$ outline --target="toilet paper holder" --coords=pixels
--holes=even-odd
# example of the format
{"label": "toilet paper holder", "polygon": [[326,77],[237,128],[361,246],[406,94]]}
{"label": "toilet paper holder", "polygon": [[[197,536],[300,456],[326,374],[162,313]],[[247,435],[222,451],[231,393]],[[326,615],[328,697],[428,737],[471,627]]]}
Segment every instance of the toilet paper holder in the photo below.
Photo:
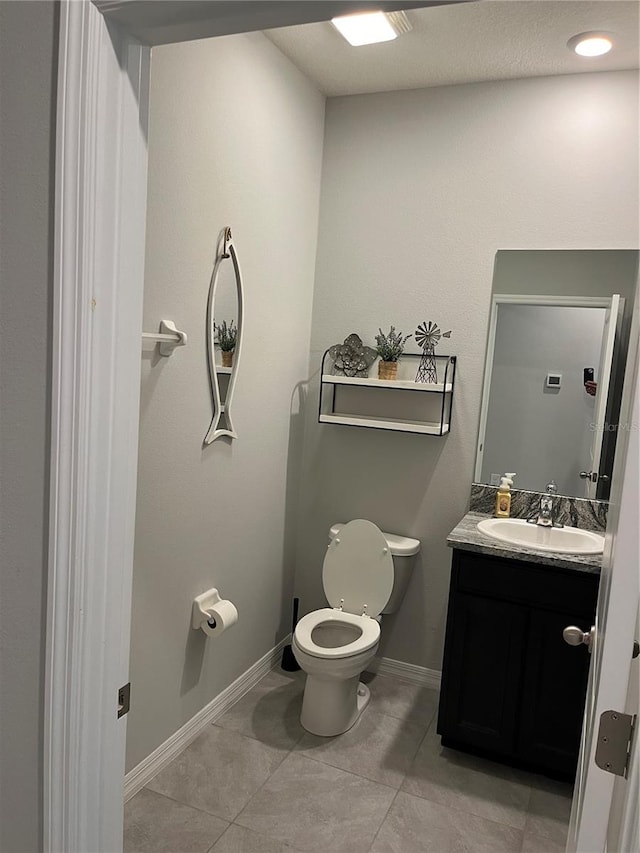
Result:
{"label": "toilet paper holder", "polygon": [[192,610],[192,629],[200,629],[202,623],[206,620],[211,627],[215,627],[215,619],[211,619],[210,610],[222,600],[217,589],[213,588],[195,597],[193,601]]}

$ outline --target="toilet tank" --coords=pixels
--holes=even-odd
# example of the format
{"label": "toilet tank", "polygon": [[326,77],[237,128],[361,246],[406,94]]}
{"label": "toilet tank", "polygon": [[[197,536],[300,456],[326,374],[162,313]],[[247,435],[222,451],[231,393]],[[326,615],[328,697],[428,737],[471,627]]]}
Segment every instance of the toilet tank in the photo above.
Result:
{"label": "toilet tank", "polygon": [[[394,580],[391,595],[386,605],[382,611],[382,615],[396,612],[404,597],[415,560],[415,556],[419,553],[421,545],[419,540],[401,535],[381,531],[386,539],[393,557],[394,571]],[[345,523],[336,523],[330,529],[329,534],[331,541],[335,538]]]}

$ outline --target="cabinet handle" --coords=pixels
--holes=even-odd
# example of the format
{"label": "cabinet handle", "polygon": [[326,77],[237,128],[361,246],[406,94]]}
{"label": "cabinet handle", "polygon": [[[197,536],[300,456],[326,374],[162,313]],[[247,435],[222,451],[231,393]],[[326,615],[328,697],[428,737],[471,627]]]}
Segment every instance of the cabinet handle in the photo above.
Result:
{"label": "cabinet handle", "polygon": [[595,626],[592,626],[590,630],[585,632],[580,628],[576,626],[566,626],[563,631],[563,638],[566,643],[572,646],[587,645],[591,654],[593,640],[595,635]]}

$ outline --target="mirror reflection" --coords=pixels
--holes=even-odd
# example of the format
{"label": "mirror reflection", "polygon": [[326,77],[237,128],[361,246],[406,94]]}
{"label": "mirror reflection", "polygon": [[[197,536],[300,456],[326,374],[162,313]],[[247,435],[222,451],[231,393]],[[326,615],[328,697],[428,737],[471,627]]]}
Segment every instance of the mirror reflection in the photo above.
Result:
{"label": "mirror reflection", "polygon": [[230,415],[236,374],[239,357],[242,326],[242,285],[239,265],[235,249],[231,241],[231,231],[227,227],[222,233],[210,284],[207,308],[207,336],[209,372],[213,412],[212,420],[204,440],[205,446],[221,437],[238,438]]}
{"label": "mirror reflection", "polygon": [[214,325],[216,364],[221,375],[229,375],[221,372],[221,368],[232,369],[237,340],[238,300],[234,271],[231,263],[221,265],[214,301],[213,312],[213,321]]}
{"label": "mirror reflection", "polygon": [[514,488],[543,492],[552,480],[562,495],[605,499],[609,496],[630,323],[637,276],[638,252],[626,250],[498,251],[494,272],[492,304],[475,474],[475,481],[496,486],[505,470],[518,472]]}

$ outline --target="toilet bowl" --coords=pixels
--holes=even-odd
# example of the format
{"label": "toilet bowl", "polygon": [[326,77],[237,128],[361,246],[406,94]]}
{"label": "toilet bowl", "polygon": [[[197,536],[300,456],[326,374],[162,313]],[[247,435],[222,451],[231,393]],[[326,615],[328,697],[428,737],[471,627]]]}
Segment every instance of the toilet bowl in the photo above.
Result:
{"label": "toilet bowl", "polygon": [[369,701],[370,695],[366,685],[359,685],[360,675],[373,659],[379,645],[380,625],[374,618],[359,616],[330,608],[323,608],[307,615],[297,624],[291,646],[299,665],[307,674],[300,722],[306,730],[320,736],[333,736],[351,728]]}
{"label": "toilet bowl", "polygon": [[[370,700],[369,689],[358,680],[375,656],[380,638],[380,615],[390,599],[394,585],[394,557],[388,534],[384,534],[371,522],[360,519],[332,528],[332,537],[323,566],[323,585],[330,607],[322,608],[306,615],[297,623],[292,640],[292,650],[300,666],[306,673],[306,679],[300,723],[308,732],[325,737],[338,735],[352,727]],[[402,540],[400,553],[406,557],[418,553],[420,542],[402,537],[394,537],[398,541]]]}

